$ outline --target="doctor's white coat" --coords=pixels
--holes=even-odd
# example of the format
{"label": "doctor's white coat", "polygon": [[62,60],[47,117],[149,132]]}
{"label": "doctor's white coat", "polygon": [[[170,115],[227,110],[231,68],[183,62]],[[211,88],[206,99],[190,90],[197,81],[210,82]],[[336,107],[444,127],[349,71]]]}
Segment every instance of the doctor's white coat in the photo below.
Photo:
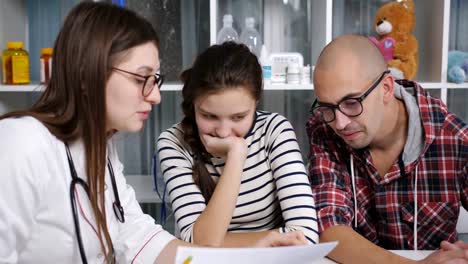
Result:
{"label": "doctor's white coat", "polygon": [[[30,116],[17,119],[8,119],[0,121],[0,263],[81,263],[81,259],[73,219],[70,198],[70,189],[71,177],[64,143],[52,135],[43,124]],[[127,185],[123,173],[123,166],[119,160],[113,144],[109,141],[108,154],[112,163],[120,199],[125,212],[125,223],[120,223],[115,217],[112,207],[114,196],[108,170],[106,168],[106,183],[105,198],[107,223],[116,253],[117,263],[153,263],[160,252],[174,237],[157,225],[150,216],[143,214],[135,197],[133,189]],[[95,229],[95,222],[88,197],[82,188],[75,188],[78,190],[77,203],[81,230],[88,263],[102,263],[104,259]],[[84,162],[84,146],[80,140],[69,145],[78,176],[86,181]]]}

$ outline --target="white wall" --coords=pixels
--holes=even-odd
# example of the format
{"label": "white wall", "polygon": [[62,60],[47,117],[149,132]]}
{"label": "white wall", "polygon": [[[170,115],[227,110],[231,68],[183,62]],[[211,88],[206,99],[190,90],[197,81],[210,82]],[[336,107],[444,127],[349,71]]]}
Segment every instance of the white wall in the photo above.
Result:
{"label": "white wall", "polygon": [[464,233],[468,234],[468,210],[467,212],[464,208],[460,208],[460,214],[459,219],[457,225],[457,231],[460,233]]}
{"label": "white wall", "polygon": [[6,41],[21,41],[25,43],[25,47],[27,48],[29,43],[27,37],[27,26],[28,28],[27,17],[26,5],[25,0],[6,1],[2,0],[0,2],[0,49],[3,50],[6,48]]}
{"label": "white wall", "polygon": [[[28,33],[27,35],[28,29],[26,4],[26,0],[20,0],[10,1],[0,0],[0,50],[3,51],[6,47],[6,41],[22,41],[24,44],[27,51],[29,46]],[[26,93],[19,94],[15,92],[10,93],[0,93],[0,114],[10,111],[19,109],[28,106],[30,103],[30,95]],[[2,70],[0,66],[0,74],[2,74]]]}

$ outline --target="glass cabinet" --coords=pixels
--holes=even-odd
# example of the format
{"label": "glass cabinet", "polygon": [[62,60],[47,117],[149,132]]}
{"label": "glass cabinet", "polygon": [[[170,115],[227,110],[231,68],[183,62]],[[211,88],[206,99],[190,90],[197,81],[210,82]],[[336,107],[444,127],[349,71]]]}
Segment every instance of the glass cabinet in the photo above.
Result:
{"label": "glass cabinet", "polygon": [[[468,11],[468,2],[461,0],[452,0],[450,8],[450,18],[449,41],[449,50],[458,50],[468,52],[468,28],[466,27]],[[453,112],[462,118],[466,122],[468,122],[468,109],[467,105],[468,97],[468,89],[455,89],[457,88],[448,90],[447,103],[449,110]]]}
{"label": "glass cabinet", "polygon": [[[178,77],[182,70],[190,66],[197,54],[216,42],[217,33],[223,26],[223,15],[230,14],[233,18],[233,27],[240,36],[245,29],[245,19],[252,17],[262,42],[270,53],[285,52],[298,52],[304,57],[304,65],[314,64],[322,48],[334,38],[344,34],[353,33],[374,36],[373,17],[376,11],[387,0],[176,0],[172,1],[158,0],[126,0],[125,5],[150,20],[159,33],[161,41],[160,53],[162,70],[169,82],[162,87],[162,103],[155,107],[143,131],[138,134],[118,134],[119,154],[125,166],[125,172],[128,178],[137,176],[151,178],[153,169],[153,156],[157,137],[163,131],[181,120],[181,86]],[[456,84],[447,82],[447,55],[449,50],[460,50],[468,52],[468,29],[465,25],[468,21],[468,2],[463,0],[415,0],[416,25],[413,33],[419,41],[419,66],[416,78],[432,94],[438,96],[447,103],[449,109],[459,115],[463,120],[468,121],[468,83]],[[0,45],[4,46],[6,41],[19,38],[27,43],[32,62],[37,61],[41,47],[51,46],[65,15],[78,0],[5,0],[0,2]],[[303,155],[306,160],[309,145],[305,130],[309,108],[315,97],[312,84],[304,85],[265,85],[263,98],[259,105],[261,109],[280,113],[288,118],[294,126]],[[0,85],[0,113],[26,106],[35,101],[37,93],[27,91],[37,90],[37,85],[24,89]],[[31,70],[34,81],[38,79],[38,66],[34,65]]]}

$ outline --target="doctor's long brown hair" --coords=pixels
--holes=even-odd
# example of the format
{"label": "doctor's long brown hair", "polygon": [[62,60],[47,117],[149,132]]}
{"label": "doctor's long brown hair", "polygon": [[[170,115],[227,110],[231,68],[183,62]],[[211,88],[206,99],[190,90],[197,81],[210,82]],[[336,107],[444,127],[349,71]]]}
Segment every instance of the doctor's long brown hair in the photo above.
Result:
{"label": "doctor's long brown hair", "polygon": [[200,54],[196,59],[192,67],[186,70],[182,73],[181,78],[184,83],[182,92],[183,98],[182,106],[184,117],[181,123],[184,134],[184,142],[187,143],[194,154],[194,160],[192,168],[193,172],[193,178],[200,190],[207,204],[208,203],[215,189],[215,184],[208,171],[204,165],[210,157],[200,139],[195,117],[195,100],[205,95],[217,93],[221,93],[227,89],[246,89],[258,103],[262,93],[262,70],[257,58],[245,45],[232,42],[226,42],[220,45],[213,45]]}
{"label": "doctor's long brown hair", "polygon": [[55,42],[54,48],[52,74],[50,81],[39,99],[29,110],[9,113],[0,118],[27,116],[32,116],[41,121],[53,135],[65,142],[71,142],[80,138],[84,141],[86,160],[86,171],[88,179],[91,206],[96,219],[100,243],[108,263],[113,263],[113,251],[106,221],[104,193],[106,162],[106,147],[109,134],[106,130],[106,116],[105,87],[113,66],[125,58],[129,49],[145,43],[152,42],[159,48],[159,42],[156,32],[149,22],[129,10],[105,3],[82,2],[72,9],[66,18]]}

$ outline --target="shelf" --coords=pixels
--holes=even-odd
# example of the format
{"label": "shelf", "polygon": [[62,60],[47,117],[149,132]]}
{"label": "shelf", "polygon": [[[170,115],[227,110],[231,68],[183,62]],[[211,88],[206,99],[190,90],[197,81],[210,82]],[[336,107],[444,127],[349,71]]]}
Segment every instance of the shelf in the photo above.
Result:
{"label": "shelf", "polygon": [[465,82],[463,83],[458,84],[454,83],[447,83],[445,87],[448,88],[453,89],[457,89],[457,88],[461,89],[465,89],[468,88],[468,82]]}
{"label": "shelf", "polygon": [[[39,84],[30,84],[28,85],[0,85],[0,92],[39,92],[43,91],[45,87]],[[313,90],[313,84],[265,84],[265,90]],[[180,83],[170,83],[162,85],[161,91],[181,91],[184,86]]]}
{"label": "shelf", "polygon": [[[44,91],[45,87],[44,85],[38,84],[17,85],[8,85],[0,84],[0,93],[3,92],[40,92]],[[164,84],[161,90],[164,91],[178,91],[182,89],[182,84],[172,83],[169,84]]]}
{"label": "shelf", "polygon": [[[43,91],[45,87],[39,84],[31,84],[29,85],[0,85],[0,92],[39,92]],[[313,90],[313,84],[265,84],[264,90],[281,90],[285,91],[290,90]],[[468,89],[468,82],[463,83],[459,84],[447,82],[446,83],[438,82],[420,82],[421,86],[426,89],[439,89],[443,88],[454,89]],[[164,84],[161,91],[181,91],[183,86],[182,84],[178,83],[170,83],[168,84]]]}
{"label": "shelf", "polygon": [[154,190],[154,183],[152,175],[128,175],[125,177],[128,184],[134,188],[136,198],[139,203],[161,203],[162,201]]}
{"label": "shelf", "polygon": [[45,87],[42,85],[38,84],[18,85],[7,85],[1,84],[0,87],[0,92],[39,92],[43,91]]}
{"label": "shelf", "polygon": [[[313,90],[314,88],[312,83],[308,84],[286,84],[273,83],[269,84],[265,84],[264,90]],[[448,82],[418,82],[422,87],[426,89],[439,89],[443,88],[454,89],[458,88],[461,89],[468,89],[468,82],[463,83],[459,84]],[[178,91],[182,90],[183,85],[176,83],[172,83],[168,84],[164,84],[161,90],[164,91]]]}
{"label": "shelf", "polygon": [[312,83],[306,84],[290,84],[272,83],[270,84],[265,84],[264,86],[264,90],[313,90],[313,85]]}
{"label": "shelf", "polygon": [[181,83],[170,83],[166,84],[167,83],[163,84],[162,89],[161,87],[161,91],[181,91],[183,86]]}
{"label": "shelf", "polygon": [[420,82],[422,83],[418,83],[425,89],[439,89],[443,88],[454,89],[464,89],[468,88],[468,83],[463,83],[459,84],[447,82],[446,83],[438,82]]}
{"label": "shelf", "polygon": [[[277,83],[273,84],[265,84],[264,89],[265,90],[313,90],[313,84],[280,84],[282,83],[276,84]],[[183,86],[182,84],[176,83],[170,83],[168,84],[164,84],[162,87],[161,91],[178,91],[182,90]]]}

